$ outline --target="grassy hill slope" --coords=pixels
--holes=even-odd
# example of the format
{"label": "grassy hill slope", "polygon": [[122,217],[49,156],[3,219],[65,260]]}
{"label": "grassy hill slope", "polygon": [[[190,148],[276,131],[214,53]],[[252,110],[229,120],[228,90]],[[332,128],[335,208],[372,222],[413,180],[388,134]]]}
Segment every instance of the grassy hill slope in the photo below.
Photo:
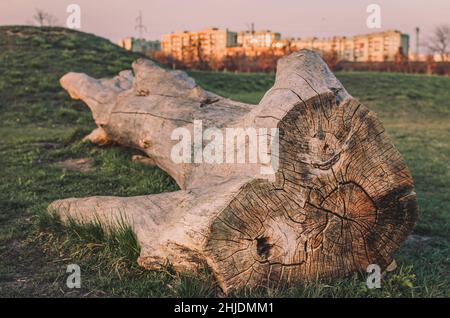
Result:
{"label": "grassy hill slope", "polygon": [[[81,102],[71,100],[59,85],[58,79],[68,71],[84,72],[95,77],[106,77],[128,68],[139,55],[125,51],[106,40],[87,34],[60,28],[17,27],[0,27],[0,180],[0,296],[193,296],[204,297],[216,295],[209,272],[199,268],[199,273],[175,274],[170,268],[157,272],[146,271],[137,267],[135,262],[139,249],[131,232],[127,230],[111,234],[98,227],[61,226],[43,213],[51,200],[71,196],[112,195],[129,196],[176,190],[174,182],[159,169],[143,166],[130,160],[135,151],[117,147],[99,148],[80,141],[94,126],[89,111]],[[421,212],[414,235],[398,253],[398,269],[386,277],[381,290],[367,290],[363,276],[356,275],[350,278],[312,283],[272,290],[242,291],[237,296],[364,297],[379,297],[450,296],[449,258],[450,244],[448,237],[450,218],[450,78],[444,78],[396,74],[358,73],[337,74],[349,92],[378,113],[396,145],[403,154],[415,177]],[[197,72],[192,71],[191,75],[204,87],[222,95],[256,104],[273,82],[273,76],[265,74],[232,74]],[[65,285],[67,264],[79,264],[82,272],[82,289],[69,290]],[[71,166],[66,161],[85,157],[86,164]]]}

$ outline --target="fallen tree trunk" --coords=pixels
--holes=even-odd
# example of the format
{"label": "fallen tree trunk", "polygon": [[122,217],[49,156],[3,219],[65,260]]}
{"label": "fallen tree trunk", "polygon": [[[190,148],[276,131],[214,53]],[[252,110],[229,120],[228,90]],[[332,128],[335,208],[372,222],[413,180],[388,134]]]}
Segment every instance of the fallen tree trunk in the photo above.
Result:
{"label": "fallen tree trunk", "polygon": [[[111,80],[95,80],[83,74],[68,73],[60,81],[73,98],[82,99],[91,109],[98,128],[86,138],[97,144],[112,142],[139,149],[149,157],[149,162],[158,166],[175,179],[181,191],[129,198],[109,197],[72,198],[53,202],[48,209],[59,214],[63,220],[71,218],[83,223],[97,221],[113,227],[125,221],[136,233],[141,249],[139,264],[152,270],[170,262],[178,270],[191,270],[203,261],[208,264],[225,292],[238,287],[267,285],[326,277],[343,276],[356,271],[365,271],[369,264],[377,264],[384,269],[392,262],[394,253],[412,230],[417,216],[417,207],[412,178],[401,156],[391,143],[377,117],[348,93],[315,52],[304,50],[280,59],[275,83],[257,106],[232,101],[203,90],[183,72],[165,70],[146,60],[139,60],[133,64],[134,75],[128,70]],[[183,128],[195,135],[195,120],[201,120],[204,128],[214,127],[225,135],[226,128],[278,128],[280,137],[269,139],[266,155],[272,155],[270,163],[195,162],[191,163],[173,162],[173,150],[180,141],[172,139],[175,129]],[[249,138],[237,148],[233,155],[250,143]]]}

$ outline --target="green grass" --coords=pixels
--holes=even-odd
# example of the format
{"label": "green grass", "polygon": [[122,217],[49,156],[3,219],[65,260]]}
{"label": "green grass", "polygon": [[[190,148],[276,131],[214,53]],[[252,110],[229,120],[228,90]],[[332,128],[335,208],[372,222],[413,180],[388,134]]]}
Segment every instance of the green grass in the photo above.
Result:
{"label": "green grass", "polygon": [[[63,296],[210,297],[218,294],[211,275],[204,265],[199,265],[198,273],[176,274],[169,265],[160,271],[149,271],[139,268],[136,263],[139,247],[131,230],[125,226],[117,231],[111,231],[98,225],[80,226],[72,222],[63,227],[58,220],[45,213],[47,205],[54,199],[95,195],[131,196],[177,190],[175,183],[161,170],[132,162],[131,157],[137,151],[116,147],[100,148],[80,141],[94,126],[89,112],[82,102],[71,100],[58,84],[59,77],[70,71],[84,72],[96,77],[109,77],[126,68],[139,56],[125,51],[95,36],[58,28],[0,27],[0,209],[0,296]],[[419,220],[414,232],[417,239],[408,241],[395,256],[400,268],[386,276],[381,290],[368,290],[361,276],[268,289],[238,291],[234,296],[311,297],[450,297],[450,210],[450,78],[381,73],[337,73],[349,92],[379,114],[394,143],[404,156],[414,176],[420,207]],[[222,95],[247,102],[257,103],[273,82],[273,76],[265,74],[239,74],[190,72],[200,85]],[[67,264],[79,264],[82,271],[82,289],[70,290],[65,285]],[[92,157],[92,169],[87,172],[64,169],[55,164],[66,159]]]}

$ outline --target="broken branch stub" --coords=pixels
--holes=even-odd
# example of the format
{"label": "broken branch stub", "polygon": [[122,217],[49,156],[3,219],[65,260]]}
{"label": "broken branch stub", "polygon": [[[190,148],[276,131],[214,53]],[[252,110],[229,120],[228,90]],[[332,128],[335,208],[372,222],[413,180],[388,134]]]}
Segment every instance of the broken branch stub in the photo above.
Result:
{"label": "broken branch stub", "polygon": [[[326,277],[338,277],[357,271],[365,271],[369,264],[378,264],[384,269],[393,261],[393,255],[412,230],[417,216],[417,205],[412,178],[401,156],[389,140],[383,127],[374,114],[348,94],[317,53],[305,49],[280,59],[275,83],[257,106],[236,102],[203,90],[185,72],[164,70],[148,60],[139,60],[133,64],[134,78],[131,72],[123,72],[111,80],[97,80],[82,74],[69,73],[61,79],[61,84],[73,97],[82,99],[91,109],[98,127],[91,136],[93,142],[104,143],[108,141],[139,149],[178,183],[180,191],[135,197],[107,197],[73,198],[55,201],[48,207],[64,220],[71,218],[83,223],[94,221],[113,227],[125,220],[135,231],[141,248],[139,264],[152,270],[170,262],[177,270],[191,270],[203,261],[207,263],[224,291],[247,286],[254,287]],[[201,120],[204,128],[214,127],[223,132],[228,128],[279,128],[279,165],[274,174],[263,174],[261,163],[175,163],[171,158],[171,150],[179,142],[171,138],[174,130],[182,127],[193,133],[195,120]]]}

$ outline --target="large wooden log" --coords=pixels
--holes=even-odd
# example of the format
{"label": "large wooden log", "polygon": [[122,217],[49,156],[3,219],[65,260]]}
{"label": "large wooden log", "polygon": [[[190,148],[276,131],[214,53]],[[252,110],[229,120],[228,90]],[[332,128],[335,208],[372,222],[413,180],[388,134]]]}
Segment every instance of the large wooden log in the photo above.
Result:
{"label": "large wooden log", "polygon": [[[394,253],[412,230],[417,216],[417,205],[412,178],[401,156],[389,140],[383,127],[375,115],[350,95],[330,71],[318,54],[305,49],[280,59],[275,83],[257,106],[239,103],[203,90],[185,72],[164,70],[148,60],[139,60],[133,64],[134,74],[126,70],[111,80],[97,80],[82,74],[69,73],[61,79],[61,84],[73,98],[82,99],[91,109],[98,128],[86,138],[101,144],[112,142],[142,150],[153,162],[174,178],[181,190],[176,192],[136,197],[108,197],[72,198],[53,202],[49,208],[64,220],[71,218],[83,223],[96,220],[113,227],[123,222],[128,223],[136,233],[141,249],[139,264],[152,270],[170,262],[178,270],[191,270],[203,261],[208,264],[224,291],[245,286],[259,286],[327,277],[343,276],[356,271],[365,271],[369,264],[378,264],[384,269],[392,262]],[[170,138],[175,129],[183,127],[195,134],[194,120],[202,120],[203,128],[214,127],[224,132],[226,128],[279,128],[279,167],[270,175],[261,168],[270,168],[273,163],[175,163],[170,153],[179,141]],[[271,138],[271,147],[277,141]],[[269,147],[267,153],[276,148]]]}

